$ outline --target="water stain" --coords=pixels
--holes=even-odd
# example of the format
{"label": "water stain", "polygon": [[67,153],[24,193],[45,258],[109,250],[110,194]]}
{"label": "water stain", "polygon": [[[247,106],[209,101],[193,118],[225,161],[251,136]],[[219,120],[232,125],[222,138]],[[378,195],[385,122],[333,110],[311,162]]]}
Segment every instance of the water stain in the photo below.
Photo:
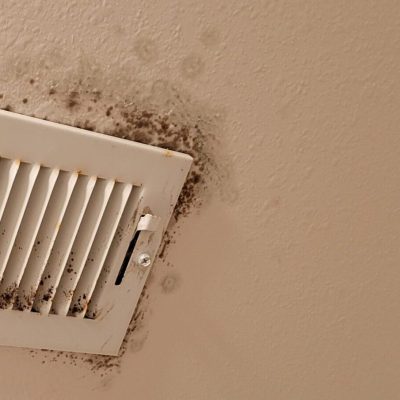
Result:
{"label": "water stain", "polygon": [[213,48],[217,46],[219,44],[220,40],[220,32],[215,28],[210,27],[206,29],[201,33],[200,38],[200,42],[207,48]]}
{"label": "water stain", "polygon": [[188,78],[193,79],[200,75],[200,74],[204,72],[205,66],[205,64],[202,58],[197,54],[191,54],[189,55],[183,59],[181,66],[181,70],[184,77]]}
{"label": "water stain", "polygon": [[152,39],[146,38],[139,38],[135,40],[133,48],[135,53],[140,60],[147,63],[156,61],[158,57],[158,53],[156,44],[155,43]]}
{"label": "water stain", "polygon": [[148,332],[145,332],[143,335],[135,337],[136,338],[132,339],[129,345],[129,349],[131,353],[136,353],[140,351],[144,346],[146,342],[148,336]]}
{"label": "water stain", "polygon": [[163,293],[165,294],[169,294],[174,292],[179,288],[180,284],[180,279],[178,275],[174,273],[175,274],[169,274],[162,279],[161,282],[161,288]]}

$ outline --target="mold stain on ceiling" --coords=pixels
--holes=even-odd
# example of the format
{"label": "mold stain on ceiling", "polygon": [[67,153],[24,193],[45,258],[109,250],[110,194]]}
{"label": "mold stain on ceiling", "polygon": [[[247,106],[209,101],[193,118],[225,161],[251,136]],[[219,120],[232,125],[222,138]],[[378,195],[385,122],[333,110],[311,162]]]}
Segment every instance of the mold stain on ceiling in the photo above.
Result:
{"label": "mold stain on ceiling", "polygon": [[[202,206],[213,191],[222,193],[226,184],[228,168],[217,161],[218,155],[217,132],[223,128],[223,112],[211,108],[193,99],[181,88],[164,79],[148,82],[130,79],[125,92],[118,91],[110,80],[94,65],[83,59],[78,69],[70,72],[69,76],[58,79],[48,66],[52,57],[47,60],[45,56],[37,66],[20,61],[14,70],[15,60],[6,60],[7,83],[0,79],[0,108],[11,111],[143,143],[189,154],[193,157],[194,163],[181,194],[168,230],[165,234],[158,256],[158,263],[161,267],[154,270],[141,296],[118,357],[98,356],[51,351],[30,350],[30,355],[44,363],[50,362],[86,366],[101,377],[119,371],[124,354],[128,351],[137,352],[145,345],[147,334],[146,316],[151,306],[151,294],[154,289],[166,295],[176,290],[182,284],[179,275],[176,271],[171,272],[172,265],[168,258],[168,248],[177,242],[176,235],[179,231],[180,221]],[[198,55],[187,56],[182,65],[182,74],[192,79],[205,67]],[[143,40],[136,42],[136,52],[144,62],[151,62],[157,54],[153,43]],[[19,92],[11,90],[13,83],[18,81]],[[214,33],[203,38],[208,41],[215,37]],[[160,286],[153,285],[157,280]]]}

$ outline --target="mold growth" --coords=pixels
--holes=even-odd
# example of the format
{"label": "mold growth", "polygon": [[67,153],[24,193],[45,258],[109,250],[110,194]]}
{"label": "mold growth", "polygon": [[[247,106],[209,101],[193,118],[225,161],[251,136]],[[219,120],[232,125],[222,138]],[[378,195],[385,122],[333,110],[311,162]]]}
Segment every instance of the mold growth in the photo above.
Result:
{"label": "mold growth", "polygon": [[[72,78],[65,81],[50,80],[39,72],[32,78],[27,77],[25,91],[22,97],[30,100],[22,103],[20,97],[14,97],[13,91],[4,89],[0,79],[0,90],[3,95],[0,99],[0,108],[33,116],[146,144],[158,146],[169,150],[183,152],[192,156],[194,160],[193,165],[178,201],[169,229],[165,234],[158,256],[164,263],[168,255],[168,249],[175,242],[180,220],[201,206],[210,191],[220,186],[223,180],[222,171],[216,164],[214,155],[217,147],[216,134],[220,130],[221,120],[219,113],[195,101],[185,92],[166,81],[160,80],[150,83],[133,82],[124,92],[114,90],[114,82],[109,86],[102,82],[100,72],[91,74],[97,78]],[[94,356],[52,351],[31,351],[32,357],[43,357],[43,362],[60,362],[87,365],[90,370],[101,376],[119,370],[126,350],[142,348],[145,339],[143,335],[146,327],[145,320],[149,304],[149,292],[151,278],[141,296],[129,327],[118,357]],[[176,275],[170,273],[161,283],[161,293],[170,293],[178,287],[180,282]],[[17,302],[32,305],[30,297]],[[139,331],[141,336],[138,341],[137,335]],[[74,311],[80,312],[80,307]]]}
{"label": "mold growth", "polygon": [[86,311],[88,304],[86,294],[81,295],[83,296],[79,296],[75,303],[72,305],[71,312],[72,315],[77,315],[82,313]]}
{"label": "mold growth", "polygon": [[170,150],[183,152],[192,156],[194,160],[193,168],[190,172],[174,212],[175,219],[188,215],[192,208],[200,206],[201,202],[200,189],[204,189],[206,175],[210,172],[209,169],[212,164],[212,160],[209,154],[205,150],[206,139],[198,122],[181,124],[177,123],[172,116],[166,115],[160,115],[153,112],[143,110],[135,106],[117,104],[114,107],[116,111],[112,117],[114,121],[114,129],[109,133],[115,136],[136,141],[142,143],[158,146]]}
{"label": "mold growth", "polygon": [[31,310],[34,303],[35,296],[36,294],[36,290],[32,287],[29,293],[25,293],[25,291],[20,292],[20,289],[19,289],[15,299],[14,309],[17,310],[22,311],[27,310]]}
{"label": "mold growth", "polygon": [[97,374],[101,377],[109,375],[120,370],[123,357],[127,351],[131,350],[133,352],[137,351],[138,343],[143,344],[145,340],[142,335],[138,342],[133,336],[134,333],[142,333],[145,327],[144,321],[149,305],[149,295],[147,292],[147,285],[142,292],[136,309],[120,349],[118,357],[99,355],[92,355],[75,353],[50,350],[30,350],[31,357],[34,358],[40,355],[43,357],[42,363],[53,362],[61,362],[64,364],[70,364],[75,366],[82,365],[88,366],[90,371]]}
{"label": "mold growth", "polygon": [[19,112],[40,118],[147,144],[161,147],[169,150],[181,152],[192,155],[194,162],[174,212],[175,221],[186,215],[202,204],[206,189],[218,175],[213,153],[216,147],[215,133],[218,129],[218,119],[214,115],[210,115],[191,105],[192,101],[186,96],[179,93],[176,88],[164,81],[157,81],[138,95],[132,95],[115,102],[113,92],[105,93],[81,79],[72,84],[65,85],[50,83],[40,87],[39,82],[32,79],[36,95],[29,93],[31,97],[39,97],[39,101],[47,97],[52,104],[44,113],[39,112],[33,101],[25,102],[23,108],[19,106],[20,102],[11,103],[9,96],[0,99],[0,108],[10,111]]}
{"label": "mold growth", "polygon": [[93,355],[89,356],[83,360],[85,364],[89,365],[92,371],[110,372],[121,367],[121,359],[132,345],[132,335],[144,329],[144,319],[148,310],[149,300],[149,295],[147,290],[147,286],[145,286],[142,292],[136,309],[120,349],[119,356],[117,357],[109,356]]}
{"label": "mold growth", "polygon": [[6,288],[0,295],[0,309],[6,309],[12,306],[13,302],[14,303],[17,290],[17,286],[16,283],[14,283]]}

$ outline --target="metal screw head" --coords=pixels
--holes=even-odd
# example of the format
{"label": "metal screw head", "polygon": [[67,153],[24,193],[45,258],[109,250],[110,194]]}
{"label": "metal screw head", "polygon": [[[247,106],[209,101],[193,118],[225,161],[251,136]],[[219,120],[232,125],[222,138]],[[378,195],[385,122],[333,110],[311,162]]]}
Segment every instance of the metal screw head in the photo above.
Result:
{"label": "metal screw head", "polygon": [[143,267],[147,267],[150,266],[151,262],[151,258],[149,254],[145,253],[143,253],[138,256],[138,264]]}

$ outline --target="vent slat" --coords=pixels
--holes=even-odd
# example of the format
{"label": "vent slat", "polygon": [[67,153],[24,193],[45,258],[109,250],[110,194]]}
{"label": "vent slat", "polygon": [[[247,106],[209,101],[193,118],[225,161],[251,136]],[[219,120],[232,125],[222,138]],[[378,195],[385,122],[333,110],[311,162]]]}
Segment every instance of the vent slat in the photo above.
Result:
{"label": "vent slat", "polygon": [[[2,293],[10,287],[14,287],[18,288],[35,240],[49,200],[55,184],[59,171],[47,168],[41,168],[34,186],[14,244],[3,278],[0,288],[0,293]],[[11,300],[7,308],[12,308],[14,302]],[[16,301],[19,305],[19,297],[17,294]]]}
{"label": "vent slat", "polygon": [[32,307],[37,289],[42,278],[42,274],[46,265],[56,238],[69,201],[78,177],[76,172],[69,172],[61,171],[58,177],[39,231],[20,284],[19,293],[19,297],[23,311],[30,311]]}
{"label": "vent slat", "polygon": [[1,220],[12,186],[18,170],[20,165],[20,160],[15,160],[1,159],[0,162],[0,220]]}
{"label": "vent slat", "polygon": [[110,199],[101,222],[93,244],[83,270],[83,273],[75,291],[70,309],[70,313],[77,317],[83,318],[86,312],[87,306],[89,302],[104,264],[104,262],[109,250],[121,217],[125,208],[127,201],[132,190],[132,185],[120,183],[116,183]]}
{"label": "vent slat", "polygon": [[[12,188],[9,197],[6,207],[5,206],[3,217],[0,223],[0,279],[2,278],[20,226],[31,192],[40,168],[39,164],[28,164],[22,163],[19,169]],[[11,290],[11,288],[7,288],[7,290]]]}
{"label": "vent slat", "polygon": [[97,283],[87,310],[86,317],[93,319],[99,316],[99,310],[103,310],[107,305],[106,302],[110,299],[104,297],[103,294],[115,289],[115,281],[124,259],[127,250],[131,241],[134,237],[138,222],[141,216],[139,211],[139,207],[141,196],[141,190],[133,190],[128,201],[125,209],[121,218],[112,243]]}
{"label": "vent slat", "polygon": [[80,278],[86,261],[94,240],[114,186],[114,181],[99,179],[94,189],[93,193],[82,221],[82,226],[77,235],[60,282],[53,303],[52,308],[57,315],[67,315],[69,309],[73,294]]}
{"label": "vent slat", "polygon": [[49,314],[53,299],[57,290],[59,282],[64,271],[65,266],[76,236],[81,224],[82,219],[95,185],[97,177],[80,176],[76,184],[57,237],[44,271],[44,275],[47,279],[43,280],[43,284],[39,286],[35,299],[34,308],[42,314]]}

